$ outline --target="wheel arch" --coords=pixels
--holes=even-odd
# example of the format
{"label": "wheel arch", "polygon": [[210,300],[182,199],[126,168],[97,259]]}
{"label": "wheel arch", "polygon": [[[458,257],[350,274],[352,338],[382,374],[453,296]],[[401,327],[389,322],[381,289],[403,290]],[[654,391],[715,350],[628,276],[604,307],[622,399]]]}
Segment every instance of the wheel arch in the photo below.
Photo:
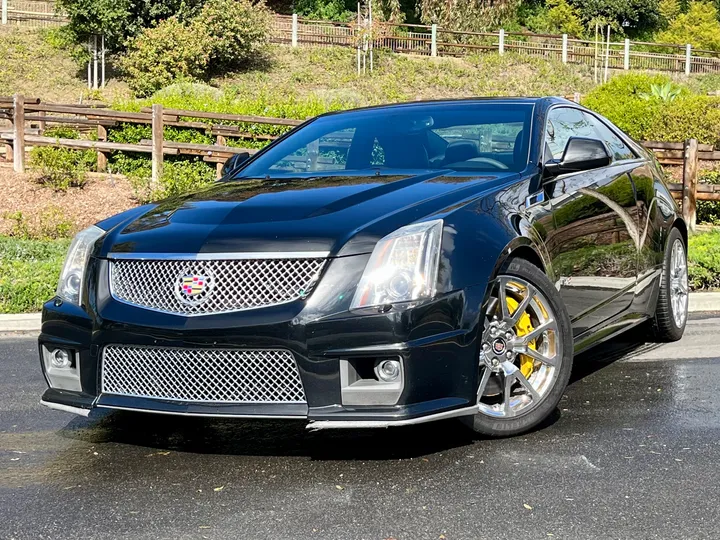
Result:
{"label": "wheel arch", "polygon": [[527,261],[535,266],[547,274],[549,266],[548,261],[541,255],[541,251],[535,246],[531,239],[524,237],[516,237],[504,248],[497,260],[493,275],[497,275],[500,269],[507,264],[510,260],[519,258]]}
{"label": "wheel arch", "polygon": [[686,224],[683,218],[678,216],[674,221],[668,231],[668,235],[672,228],[677,228],[679,231],[685,243],[686,250],[688,246],[688,229]]}

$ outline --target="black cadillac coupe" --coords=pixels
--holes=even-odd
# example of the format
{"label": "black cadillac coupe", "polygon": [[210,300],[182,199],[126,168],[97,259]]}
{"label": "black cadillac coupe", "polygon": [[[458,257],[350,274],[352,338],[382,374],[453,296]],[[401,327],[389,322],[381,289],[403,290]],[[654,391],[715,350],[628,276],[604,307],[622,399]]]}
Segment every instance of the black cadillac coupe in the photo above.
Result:
{"label": "black cadillac coupe", "polygon": [[129,210],[78,233],[70,248],[55,298],[45,304],[39,345],[42,369],[49,386],[41,402],[52,408],[87,415],[95,408],[200,416],[305,419],[310,428],[388,427],[460,416],[482,435],[513,435],[534,427],[555,409],[568,382],[575,354],[648,320],[657,340],[679,340],[686,324],[688,299],[686,252],[687,230],[654,157],[603,117],[560,98],[512,98],[408,103],[329,114],[310,120],[251,157],[241,153],[227,162],[222,180],[202,191]]}

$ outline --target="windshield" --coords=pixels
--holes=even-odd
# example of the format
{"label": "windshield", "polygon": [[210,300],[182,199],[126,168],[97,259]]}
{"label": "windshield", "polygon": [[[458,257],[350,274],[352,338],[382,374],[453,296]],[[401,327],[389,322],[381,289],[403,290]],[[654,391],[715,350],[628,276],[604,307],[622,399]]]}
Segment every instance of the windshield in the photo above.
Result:
{"label": "windshield", "polygon": [[521,171],[527,166],[532,103],[467,102],[463,103],[435,103],[353,111],[322,117],[299,129],[260,156],[239,172],[236,178],[276,177],[327,174],[346,174],[371,169],[381,174],[393,174],[400,170],[447,170],[461,172],[478,172]]}

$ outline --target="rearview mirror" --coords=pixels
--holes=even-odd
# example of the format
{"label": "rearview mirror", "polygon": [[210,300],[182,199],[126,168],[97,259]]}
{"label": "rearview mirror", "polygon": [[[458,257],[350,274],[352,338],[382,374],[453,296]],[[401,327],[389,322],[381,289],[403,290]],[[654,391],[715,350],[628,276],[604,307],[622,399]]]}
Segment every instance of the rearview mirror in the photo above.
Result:
{"label": "rearview mirror", "polygon": [[561,160],[552,160],[545,164],[545,176],[552,176],[595,169],[607,166],[611,163],[611,156],[604,142],[597,139],[586,138],[582,137],[571,137],[567,143]]}
{"label": "rearview mirror", "polygon": [[227,175],[232,173],[245,163],[250,157],[249,152],[242,152],[233,155],[225,161],[221,170],[221,176],[224,177]]}

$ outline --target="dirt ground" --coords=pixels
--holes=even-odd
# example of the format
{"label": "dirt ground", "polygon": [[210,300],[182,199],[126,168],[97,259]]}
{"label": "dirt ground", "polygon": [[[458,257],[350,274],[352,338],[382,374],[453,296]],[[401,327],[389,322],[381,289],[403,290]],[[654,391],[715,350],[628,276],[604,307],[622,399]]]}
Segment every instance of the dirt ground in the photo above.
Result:
{"label": "dirt ground", "polygon": [[17,174],[3,165],[0,169],[0,234],[5,235],[25,232],[31,236],[65,236],[70,235],[100,220],[137,205],[131,186],[126,179],[110,175],[92,176],[83,188],[71,188],[66,192],[57,192],[38,183],[36,173]]}

